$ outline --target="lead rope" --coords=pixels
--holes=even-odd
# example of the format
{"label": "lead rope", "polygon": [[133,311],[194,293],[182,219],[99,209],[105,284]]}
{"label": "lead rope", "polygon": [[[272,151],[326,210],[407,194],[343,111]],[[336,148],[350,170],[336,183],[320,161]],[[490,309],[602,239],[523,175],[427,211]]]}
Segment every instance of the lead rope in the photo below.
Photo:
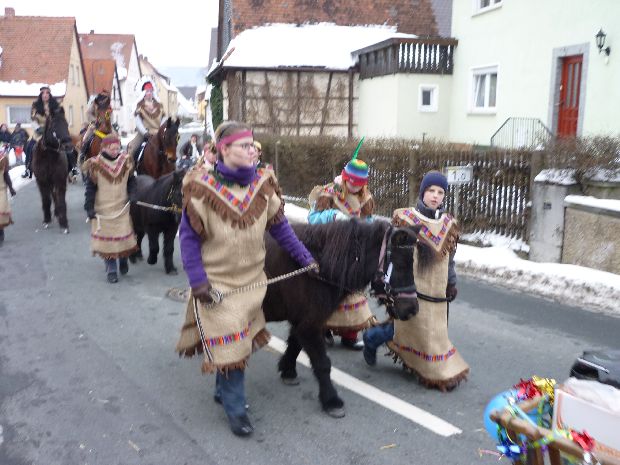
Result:
{"label": "lead rope", "polygon": [[[285,280],[304,273],[312,269],[318,269],[318,263],[313,263],[305,267],[280,276],[238,288],[223,292],[213,288],[209,292],[214,302],[204,305],[207,309],[211,308],[218,304],[227,296],[244,292],[260,287],[267,286],[274,283]],[[197,298],[192,296],[194,316],[196,321],[203,350],[210,363],[214,363],[213,355],[209,348],[199,315]]]}

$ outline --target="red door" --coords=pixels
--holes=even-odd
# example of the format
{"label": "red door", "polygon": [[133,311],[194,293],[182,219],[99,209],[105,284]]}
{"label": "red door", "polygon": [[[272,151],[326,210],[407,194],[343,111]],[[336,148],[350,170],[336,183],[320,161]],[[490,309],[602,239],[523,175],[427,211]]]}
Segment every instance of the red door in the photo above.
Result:
{"label": "red door", "polygon": [[558,118],[558,137],[574,137],[577,133],[581,76],[583,55],[567,56],[562,59],[562,73],[560,91],[559,109]]}

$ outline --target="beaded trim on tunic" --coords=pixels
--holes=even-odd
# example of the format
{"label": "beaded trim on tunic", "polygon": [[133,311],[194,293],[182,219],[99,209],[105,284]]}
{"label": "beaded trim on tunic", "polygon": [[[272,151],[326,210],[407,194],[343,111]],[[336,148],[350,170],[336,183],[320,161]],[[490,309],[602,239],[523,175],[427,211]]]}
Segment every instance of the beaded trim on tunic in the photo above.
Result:
{"label": "beaded trim on tunic", "polygon": [[125,161],[129,155],[127,154],[123,154],[119,156],[114,162],[105,162],[99,157],[95,158],[95,162],[99,166],[103,168],[114,177],[116,177],[123,167]]}
{"label": "beaded trim on tunic", "polygon": [[107,236],[103,236],[96,234],[92,233],[91,236],[94,239],[106,242],[114,242],[123,241],[129,239],[134,233],[132,232],[124,236],[115,237]]}
{"label": "beaded trim on tunic", "polygon": [[456,348],[452,347],[447,353],[443,354],[438,354],[434,355],[419,351],[411,347],[393,343],[395,345],[401,350],[411,353],[428,362],[439,362],[448,360],[452,356],[456,353]]}
{"label": "beaded trim on tunic", "polygon": [[440,231],[437,235],[434,235],[427,226],[423,224],[421,220],[410,210],[406,209],[402,213],[412,220],[415,225],[422,225],[420,230],[420,234],[426,237],[437,246],[441,243],[445,236],[448,230],[447,226],[452,219],[452,215],[446,214],[444,218],[442,227]]}
{"label": "beaded trim on tunic", "polygon": [[208,175],[202,176],[202,181],[206,182],[222,195],[231,206],[236,207],[241,214],[247,209],[254,194],[257,185],[261,178],[257,176],[249,186],[249,189],[242,201],[234,195],[225,185],[218,181],[213,177]]}
{"label": "beaded trim on tunic", "polygon": [[361,210],[354,210],[346,200],[341,194],[341,193],[336,191],[333,187],[334,186],[330,186],[325,189],[325,192],[336,197],[339,201],[347,210],[350,216],[359,217],[361,213]]}
{"label": "beaded trim on tunic", "polygon": [[211,338],[207,338],[206,341],[207,345],[211,346],[226,345],[243,340],[249,336],[250,332],[251,322],[246,328],[241,331],[222,336]]}
{"label": "beaded trim on tunic", "polygon": [[367,303],[367,299],[364,298],[364,299],[360,301],[353,304],[342,304],[338,306],[337,311],[347,312],[348,311],[354,311],[361,307]]}

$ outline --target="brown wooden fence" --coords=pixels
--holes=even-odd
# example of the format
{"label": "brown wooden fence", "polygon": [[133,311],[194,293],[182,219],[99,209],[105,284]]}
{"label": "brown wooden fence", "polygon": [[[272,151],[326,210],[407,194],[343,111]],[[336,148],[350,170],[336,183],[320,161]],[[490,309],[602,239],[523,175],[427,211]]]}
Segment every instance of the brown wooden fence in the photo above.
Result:
{"label": "brown wooden fence", "polygon": [[[532,167],[531,161],[537,152],[519,151],[461,151],[443,146],[434,146],[428,149],[411,147],[411,142],[393,142],[384,144],[380,141],[374,141],[363,147],[359,157],[370,165],[370,178],[369,187],[375,198],[378,214],[390,217],[394,209],[415,205],[418,197],[419,184],[424,174],[430,170],[442,170],[448,166],[469,165],[473,167],[473,182],[449,190],[446,208],[457,216],[465,233],[478,231],[493,232],[527,241],[530,192]],[[276,138],[257,137],[262,142],[265,160],[276,165],[278,177],[284,194],[298,199],[300,204],[307,207],[307,196],[314,186],[331,182],[351,156],[355,143],[313,138],[281,139],[276,148]]]}

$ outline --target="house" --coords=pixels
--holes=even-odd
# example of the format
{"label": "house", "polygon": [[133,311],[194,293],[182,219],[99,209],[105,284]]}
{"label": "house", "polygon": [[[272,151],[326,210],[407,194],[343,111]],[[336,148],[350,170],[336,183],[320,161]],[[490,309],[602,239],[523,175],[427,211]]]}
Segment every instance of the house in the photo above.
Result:
{"label": "house", "polygon": [[232,39],[245,30],[268,24],[284,23],[289,24],[312,24],[327,22],[342,26],[356,26],[374,24],[395,27],[398,32],[413,34],[424,37],[429,36],[450,36],[451,0],[328,0],[299,1],[292,7],[283,2],[276,0],[219,0],[218,36],[217,40],[218,60],[223,57]]}
{"label": "house", "polygon": [[[399,93],[387,94],[388,103],[381,113],[387,117],[376,118],[375,105],[383,105],[386,95],[374,94],[375,82],[362,87],[359,59],[367,60],[371,56],[383,61],[385,52],[366,48],[390,40],[417,40],[419,44],[427,44],[431,35],[435,41],[439,31],[449,33],[451,6],[450,0],[382,1],[301,2],[296,9],[284,8],[279,2],[265,1],[258,5],[253,0],[225,1],[220,2],[218,61],[212,66],[208,77],[213,82],[222,82],[224,118],[237,118],[252,124],[257,130],[292,135],[336,135],[348,137],[377,133],[398,135],[391,114],[399,103],[390,101]],[[452,53],[456,41],[447,45],[436,43],[435,52]],[[443,111],[437,119],[441,127],[447,117]],[[391,41],[385,50],[396,51]],[[450,78],[446,77],[443,84],[448,85]],[[369,80],[379,75],[366,75]],[[451,70],[451,63],[444,68]],[[223,54],[221,47],[227,44]],[[400,106],[405,107],[406,98]],[[377,126],[374,119],[381,120]]]}
{"label": "house", "polygon": [[149,62],[147,57],[140,55],[139,58],[140,66],[144,76],[149,78],[155,83],[157,94],[164,108],[165,115],[176,118],[178,114],[178,89],[172,85],[169,77],[164,75],[157,70],[153,64]]}
{"label": "house", "polygon": [[84,122],[88,95],[83,68],[75,19],[71,17],[45,17],[15,16],[15,9],[7,7],[0,19],[0,121],[8,124],[12,129],[18,122],[31,133],[32,129],[30,116],[32,103],[38,97],[41,85],[48,85],[53,96],[61,102],[65,110],[70,132],[76,135]]}
{"label": "house", "polygon": [[[116,64],[116,74],[118,78],[118,103],[122,103],[117,109],[113,107],[114,111],[114,118],[120,128],[120,132],[124,135],[135,132],[134,104],[139,95],[140,91],[136,86],[142,75],[138,58],[137,45],[133,34],[98,34],[92,30],[87,34],[79,34],[79,40],[83,58],[91,63],[102,63],[106,60],[114,60]],[[97,92],[101,89],[93,89]],[[113,88],[108,90],[113,92]]]}
{"label": "house", "polygon": [[[616,0],[601,0],[594,2],[551,0],[540,2],[533,0],[473,0],[453,2],[452,32],[460,43],[455,55],[448,139],[453,141],[502,146],[529,145],[546,136],[619,135],[618,119],[620,100],[620,3]],[[596,35],[600,30],[606,41],[599,52]]]}
{"label": "house", "polygon": [[89,99],[93,99],[98,93],[105,89],[110,92],[110,96],[112,112],[112,123],[120,127],[119,120],[123,105],[123,101],[120,81],[118,71],[116,64],[116,60],[110,58],[108,59],[84,59],[83,62]]}

